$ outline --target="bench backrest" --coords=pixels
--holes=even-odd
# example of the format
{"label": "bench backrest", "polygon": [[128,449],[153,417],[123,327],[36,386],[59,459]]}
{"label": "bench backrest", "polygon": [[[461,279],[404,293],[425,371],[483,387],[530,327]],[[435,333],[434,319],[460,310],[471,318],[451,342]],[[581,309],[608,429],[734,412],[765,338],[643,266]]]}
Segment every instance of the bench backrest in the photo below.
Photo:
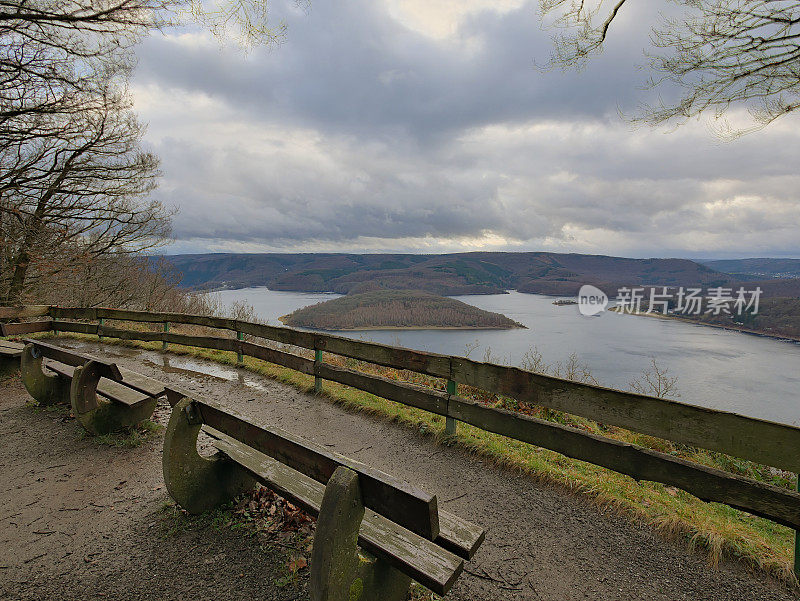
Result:
{"label": "bench backrest", "polygon": [[81,366],[90,361],[97,363],[100,367],[100,376],[108,378],[120,382],[123,378],[119,369],[115,363],[110,362],[85,354],[76,352],[66,348],[51,344],[38,340],[28,339],[24,339],[24,343],[33,345],[36,351],[42,356],[72,366]]}
{"label": "bench backrest", "polygon": [[338,466],[346,466],[359,474],[360,486],[364,505],[395,523],[430,540],[434,540],[439,534],[439,515],[436,497],[388,474],[327,450],[316,444],[277,428],[257,425],[242,417],[208,402],[194,400],[186,409],[188,418],[194,423],[207,425],[288,466],[325,485]]}
{"label": "bench backrest", "polygon": [[23,334],[28,334],[53,330],[53,320],[41,320],[32,322],[0,324],[0,333],[3,336],[15,336]]}

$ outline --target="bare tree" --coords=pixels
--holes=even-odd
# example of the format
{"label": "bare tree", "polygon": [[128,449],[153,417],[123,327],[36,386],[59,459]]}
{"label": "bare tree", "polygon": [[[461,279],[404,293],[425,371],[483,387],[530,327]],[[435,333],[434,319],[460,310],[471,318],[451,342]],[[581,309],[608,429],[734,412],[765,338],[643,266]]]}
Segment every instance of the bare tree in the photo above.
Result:
{"label": "bare tree", "polygon": [[[636,119],[653,124],[674,120],[681,122],[703,113],[710,113],[719,119],[732,107],[746,107],[753,117],[755,126],[760,127],[800,108],[800,2],[785,0],[669,0],[683,9],[683,16],[676,18],[661,17],[661,22],[653,27],[651,39],[655,47],[662,49],[661,53],[648,56],[652,74],[647,83],[652,88],[664,84],[678,86],[682,95],[674,102],[661,102],[654,106],[645,106]],[[633,0],[539,0],[544,17],[554,17],[556,25],[568,31],[554,37],[555,49],[551,64],[563,67],[580,67],[593,55],[600,52],[618,17]]]}
{"label": "bare tree", "polygon": [[91,280],[93,267],[121,265],[123,255],[140,253],[164,242],[169,233],[170,214],[160,203],[147,197],[155,188],[158,171],[158,158],[140,148],[143,129],[132,113],[126,83],[134,64],[133,45],[148,33],[192,18],[202,22],[221,38],[230,33],[242,44],[279,44],[286,26],[268,24],[267,0],[219,0],[217,4],[195,0],[0,0],[0,293],[7,303],[19,302],[37,280],[51,281],[55,275],[80,273]]}
{"label": "bare tree", "polygon": [[24,156],[25,168],[6,181],[3,190],[1,232],[5,254],[1,281],[6,302],[13,303],[20,300],[31,277],[42,277],[105,254],[138,253],[163,243],[169,233],[170,216],[160,202],[146,198],[155,187],[159,163],[155,156],[140,149],[139,145],[143,130],[130,110],[129,101],[124,91],[110,86],[96,104],[69,118],[58,133],[22,144],[16,156]]}
{"label": "bare tree", "polygon": [[678,390],[678,376],[670,376],[668,368],[662,368],[657,362],[655,358],[651,358],[651,366],[643,370],[640,376],[630,381],[629,386],[632,391],[640,394],[664,398],[673,397],[680,397]]}

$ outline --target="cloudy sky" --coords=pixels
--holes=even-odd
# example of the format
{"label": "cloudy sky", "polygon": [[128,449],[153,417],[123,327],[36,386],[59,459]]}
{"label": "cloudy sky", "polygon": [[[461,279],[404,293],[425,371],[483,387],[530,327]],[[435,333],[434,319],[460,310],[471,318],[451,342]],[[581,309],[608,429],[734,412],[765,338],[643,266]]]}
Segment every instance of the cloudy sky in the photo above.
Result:
{"label": "cloudy sky", "polygon": [[535,0],[354,0],[315,2],[304,11],[288,0],[272,2],[273,15],[289,24],[285,44],[244,54],[233,45],[222,46],[206,32],[188,29],[151,37],[138,49],[139,65],[133,87],[136,110],[149,125],[146,143],[162,157],[164,176],[158,196],[180,210],[174,223],[176,241],[167,252],[376,251],[546,250],[648,257],[800,256],[800,119],[793,116],[732,142],[720,141],[701,120],[673,129],[635,128],[624,118],[650,97],[642,89],[649,23],[658,17],[640,2],[625,9],[603,54],[579,73],[544,72],[535,67],[550,58],[552,31],[542,30]]}

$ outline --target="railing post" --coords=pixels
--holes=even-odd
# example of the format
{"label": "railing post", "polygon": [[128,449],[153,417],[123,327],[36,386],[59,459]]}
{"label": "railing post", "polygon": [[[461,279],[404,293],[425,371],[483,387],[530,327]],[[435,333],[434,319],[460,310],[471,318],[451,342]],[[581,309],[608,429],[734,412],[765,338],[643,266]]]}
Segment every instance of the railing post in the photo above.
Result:
{"label": "railing post", "polygon": [[[800,579],[800,531],[795,530],[795,535],[794,562],[794,571],[796,579]],[[800,493],[800,474],[798,474],[796,486],[796,490]]]}
{"label": "railing post", "polygon": [[[453,417],[446,416],[445,433],[446,434],[451,436],[456,434],[457,426],[457,422]],[[457,386],[456,382],[452,380],[447,380],[446,391],[448,395],[456,395]]]}
{"label": "railing post", "polygon": [[[314,390],[316,394],[322,392],[322,379],[315,375],[314,386]],[[315,359],[314,357],[315,365],[315,369],[322,361],[322,354],[323,354],[322,350],[316,349],[315,352]]]}
{"label": "railing post", "polygon": [[[164,322],[163,327],[163,331],[166,332],[164,333],[169,332],[169,322]],[[168,347],[168,345],[167,341],[162,341],[162,351],[166,351]]]}
{"label": "railing post", "polygon": [[[244,363],[243,362],[243,355],[241,351],[241,346],[240,346],[238,351],[237,352],[237,362],[240,364]],[[237,340],[239,341],[243,341],[244,334],[240,331],[237,331]]]}
{"label": "railing post", "polygon": [[103,336],[99,333],[102,331],[101,329],[104,324],[104,318],[100,317],[98,321],[98,337],[100,342],[102,342]]}

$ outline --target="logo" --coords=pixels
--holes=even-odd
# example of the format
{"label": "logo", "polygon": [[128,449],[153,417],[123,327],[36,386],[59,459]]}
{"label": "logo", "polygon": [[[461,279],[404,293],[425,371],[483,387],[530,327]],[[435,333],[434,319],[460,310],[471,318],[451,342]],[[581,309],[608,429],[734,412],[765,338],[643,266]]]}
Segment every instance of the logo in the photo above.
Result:
{"label": "logo", "polygon": [[603,312],[608,305],[609,300],[606,294],[601,290],[591,285],[584,285],[579,289],[578,300],[578,308],[580,313],[585,316],[594,316]]}

